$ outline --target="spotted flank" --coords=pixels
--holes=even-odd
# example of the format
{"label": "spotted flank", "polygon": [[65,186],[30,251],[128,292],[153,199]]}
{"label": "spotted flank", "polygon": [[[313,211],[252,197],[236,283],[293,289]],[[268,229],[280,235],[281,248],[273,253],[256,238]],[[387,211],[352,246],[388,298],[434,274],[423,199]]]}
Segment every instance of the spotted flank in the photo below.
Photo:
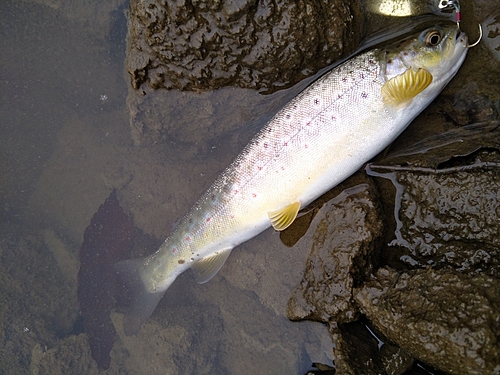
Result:
{"label": "spotted flank", "polygon": [[116,271],[128,286],[131,302],[124,314],[124,330],[127,335],[134,335],[151,315],[165,292],[181,273],[191,268],[198,283],[205,283],[217,274],[235,247],[271,227],[278,231],[285,230],[293,223],[301,209],[355,172],[390,144],[409,124],[441,91],[457,72],[465,58],[467,50],[467,38],[454,23],[437,25],[380,48],[376,48],[363,52],[331,69],[294,98],[271,118],[201,197],[155,253],[143,259],[135,259],[116,264]]}

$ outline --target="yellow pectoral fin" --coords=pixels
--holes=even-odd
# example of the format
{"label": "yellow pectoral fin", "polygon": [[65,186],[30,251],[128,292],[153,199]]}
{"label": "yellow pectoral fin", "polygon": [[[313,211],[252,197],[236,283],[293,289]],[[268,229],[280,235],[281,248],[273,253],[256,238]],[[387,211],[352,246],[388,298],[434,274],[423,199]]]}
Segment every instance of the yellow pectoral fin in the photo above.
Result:
{"label": "yellow pectoral fin", "polygon": [[427,70],[420,68],[416,71],[411,67],[403,73],[392,78],[385,83],[382,88],[382,95],[385,103],[393,107],[400,108],[409,105],[414,98],[430,85],[433,79],[432,75]]}
{"label": "yellow pectoral fin", "polygon": [[271,223],[275,230],[280,231],[285,229],[290,226],[297,216],[298,212],[300,208],[300,202],[294,202],[281,209],[274,211],[268,212],[269,220],[270,218]]}

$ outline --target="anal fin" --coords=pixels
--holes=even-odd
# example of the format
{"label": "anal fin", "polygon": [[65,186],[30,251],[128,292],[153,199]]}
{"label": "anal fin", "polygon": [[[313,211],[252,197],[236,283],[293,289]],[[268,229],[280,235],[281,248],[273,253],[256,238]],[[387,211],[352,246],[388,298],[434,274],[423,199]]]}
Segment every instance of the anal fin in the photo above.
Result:
{"label": "anal fin", "polygon": [[274,229],[278,231],[282,231],[292,224],[296,217],[300,208],[300,202],[296,201],[283,208],[275,211],[268,212],[269,218]]}
{"label": "anal fin", "polygon": [[218,251],[211,255],[205,257],[200,260],[194,265],[192,267],[193,272],[195,273],[195,277],[198,283],[201,284],[208,282],[218,272],[225,262],[229,256],[231,252],[232,248],[229,248]]}

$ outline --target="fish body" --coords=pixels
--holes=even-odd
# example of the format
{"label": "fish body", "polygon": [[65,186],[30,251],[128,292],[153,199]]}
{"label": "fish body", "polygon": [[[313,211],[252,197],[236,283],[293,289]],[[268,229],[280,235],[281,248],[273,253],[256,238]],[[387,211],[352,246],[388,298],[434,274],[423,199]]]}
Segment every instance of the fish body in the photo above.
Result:
{"label": "fish body", "polygon": [[257,235],[272,225],[277,230],[282,230],[292,223],[300,209],[348,177],[392,142],[408,125],[439,93],[457,72],[465,58],[467,49],[467,38],[455,24],[432,27],[386,48],[376,48],[357,55],[326,73],[288,103],[266,124],[201,197],[157,251],[145,259],[131,260],[117,264],[117,271],[129,284],[132,295],[132,304],[125,313],[124,326],[126,334],[134,334],[152,313],[164,293],[177,277],[188,268],[192,268],[199,283],[204,283],[217,273],[234,247]]}

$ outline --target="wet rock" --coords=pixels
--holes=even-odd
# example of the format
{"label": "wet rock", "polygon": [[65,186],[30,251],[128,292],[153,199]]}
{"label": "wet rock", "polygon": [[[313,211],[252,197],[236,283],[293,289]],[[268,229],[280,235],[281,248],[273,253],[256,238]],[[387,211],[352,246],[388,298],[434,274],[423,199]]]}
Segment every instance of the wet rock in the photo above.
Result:
{"label": "wet rock", "polygon": [[127,69],[131,76],[132,86],[137,90],[144,82],[153,88],[160,88],[203,91],[228,85],[259,89],[288,86],[338,59],[349,45],[356,45],[360,42],[359,27],[354,26],[354,14],[357,18],[357,25],[361,25],[361,15],[358,2],[329,1],[325,2],[308,1],[299,3],[283,0],[274,2],[253,0],[233,1],[171,1],[167,3],[155,0],[142,1],[131,1],[129,23],[130,36]]}
{"label": "wet rock", "polygon": [[498,339],[500,332],[500,282],[496,279],[482,275],[472,277],[450,270],[422,269],[400,273],[388,268],[380,268],[375,278],[355,291],[355,298],[362,312],[379,331],[391,341],[405,349],[408,353],[430,365],[452,374],[493,374],[500,372],[500,343]]}
{"label": "wet rock", "polygon": [[492,95],[496,100],[490,100],[486,94],[479,89],[477,82],[470,82],[455,96],[453,104],[448,106],[447,113],[457,124],[464,125],[481,122],[489,121],[493,120],[499,116],[500,104],[500,100],[497,95]]}
{"label": "wet rock", "polygon": [[464,158],[483,148],[483,149],[500,150],[500,121],[495,120],[464,125],[466,126],[454,127],[438,132],[426,137],[419,136],[420,140],[391,154],[383,159],[382,163],[386,165],[405,165],[413,167],[424,167],[436,169],[446,163],[450,164],[450,159],[454,159],[455,166],[458,159],[461,160],[463,165]]}
{"label": "wet rock", "polygon": [[376,198],[377,194],[373,184],[365,183],[353,187],[344,191],[338,196],[323,206],[311,224],[311,228],[316,228],[313,236],[311,252],[306,264],[303,280],[293,293],[289,301],[287,315],[291,320],[309,319],[327,322],[333,321],[342,322],[354,321],[358,315],[352,299],[352,289],[371,269],[371,254],[377,247],[383,228],[380,218],[380,210]]}
{"label": "wet rock", "polygon": [[[496,60],[500,61],[500,11],[498,10],[494,13],[489,15],[489,17],[483,22],[484,34],[484,43],[488,48]],[[488,9],[490,13],[492,9]]]}
{"label": "wet rock", "polygon": [[356,322],[347,324],[339,324],[337,329],[331,329],[336,346],[334,350],[335,362],[335,367],[338,374],[347,375],[359,375],[357,374],[372,375],[385,374],[384,370],[384,366],[379,356],[378,342],[365,326]]}
{"label": "wet rock", "polygon": [[[413,357],[403,349],[397,346],[387,342],[382,343],[378,337],[380,333],[376,336],[368,329],[366,325],[360,322],[351,322],[353,323],[330,324],[330,331],[335,347],[333,351],[335,366],[338,374],[346,375],[349,374],[355,375],[362,374],[367,375],[371,374],[396,375],[400,375],[411,369],[415,361]],[[386,341],[385,337],[381,338]]]}
{"label": "wet rock", "polygon": [[425,168],[393,168],[394,172],[382,175],[391,179],[397,190],[396,199],[396,238],[390,245],[405,248],[409,253],[400,258],[408,264],[422,266],[429,264],[440,267],[449,266],[464,272],[483,272],[490,275],[500,276],[500,223],[497,219],[500,215],[500,154],[496,151],[481,151],[464,160],[453,159],[439,169]]}
{"label": "wet rock", "polygon": [[245,105],[245,98],[231,98],[241,93],[228,91],[200,96],[184,95],[170,89],[201,91],[213,90],[227,86],[254,89],[270,92],[289,87],[334,62],[344,55],[352,52],[359,46],[362,17],[358,2],[347,2],[340,0],[324,2],[309,1],[298,3],[287,0],[274,2],[253,0],[239,1],[180,1],[166,3],[150,1],[131,1],[129,23],[129,41],[126,64],[131,78],[131,85],[127,99],[133,138],[136,144],[149,144],[174,140],[185,142],[184,129],[192,127],[182,123],[179,113],[190,113],[189,122],[197,124],[198,131],[189,133],[188,141],[193,142],[222,135],[226,125],[220,119],[232,118],[223,111],[233,111],[235,107]]}
{"label": "wet rock", "polygon": [[389,375],[399,375],[404,373],[412,367],[414,363],[414,358],[408,353],[403,349],[399,347],[388,342],[386,342],[381,346],[380,350],[380,354],[381,358],[385,371]]}

